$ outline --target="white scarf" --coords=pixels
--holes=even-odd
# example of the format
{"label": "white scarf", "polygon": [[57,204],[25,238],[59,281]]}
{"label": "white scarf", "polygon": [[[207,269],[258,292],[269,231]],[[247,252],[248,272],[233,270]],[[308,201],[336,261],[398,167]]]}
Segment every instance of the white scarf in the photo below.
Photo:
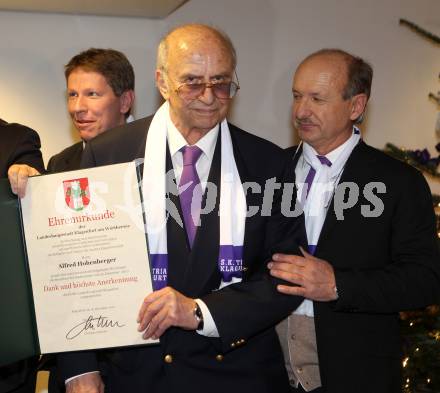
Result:
{"label": "white scarf", "polygon": [[[167,121],[169,114],[169,105],[166,101],[158,110],[153,118],[148,131],[146,143],[142,187],[146,220],[146,226],[152,269],[153,284],[155,289],[167,285],[168,262],[166,222],[168,218],[173,219],[166,207],[166,159],[167,137]],[[220,203],[219,209],[220,221],[220,249],[218,265],[222,278],[222,286],[228,285],[234,282],[241,281],[243,246],[246,213],[247,209],[245,195],[235,161],[229,128],[226,119],[221,124],[221,158]],[[183,222],[179,218],[178,223]]]}

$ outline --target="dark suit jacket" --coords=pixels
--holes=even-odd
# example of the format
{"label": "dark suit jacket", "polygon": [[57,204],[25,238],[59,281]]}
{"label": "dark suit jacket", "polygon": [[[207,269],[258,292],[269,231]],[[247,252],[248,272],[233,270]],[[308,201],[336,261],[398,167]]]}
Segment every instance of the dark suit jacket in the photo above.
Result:
{"label": "dark suit jacket", "polygon": [[[40,149],[40,140],[38,134],[33,130],[25,126],[15,123],[6,123],[0,119],[0,178],[7,177],[8,168],[13,164],[27,164],[42,172],[44,171],[44,166]],[[35,389],[35,384],[37,361],[36,357],[22,361],[0,368],[0,393],[11,392],[33,393]]]}
{"label": "dark suit jacket", "polygon": [[44,166],[40,149],[40,140],[38,134],[33,130],[20,124],[14,123],[7,123],[0,119],[0,178],[7,177],[8,168],[13,164],[26,164],[32,166],[42,173],[44,170]]}
{"label": "dark suit jacket", "polygon": [[47,167],[47,171],[51,173],[75,170],[80,168],[80,166],[83,150],[83,142],[81,141],[65,149],[59,153],[51,157],[48,163]]}
{"label": "dark suit jacket", "polygon": [[[275,290],[275,280],[267,278],[266,262],[274,251],[298,253],[297,245],[304,242],[304,229],[302,216],[298,218],[286,218],[280,214],[280,194],[275,191],[275,200],[271,216],[256,215],[246,220],[243,263],[245,267],[243,282],[217,291],[220,279],[217,267],[219,231],[218,207],[212,213],[203,217],[191,253],[188,247],[185,233],[173,220],[169,220],[167,227],[169,262],[169,284],[187,296],[202,298],[210,310],[220,333],[220,338],[208,338],[191,331],[175,328],[168,329],[162,337],[158,345],[102,351],[96,357],[96,351],[61,355],[59,364],[65,378],[100,368],[109,391],[113,393],[128,392],[170,393],[195,392],[234,392],[249,393],[290,392],[279,343],[273,325],[284,317],[301,302],[301,298],[282,295]],[[285,154],[279,147],[230,125],[235,160],[242,182],[253,181],[264,187],[266,180],[274,177],[279,181],[283,175],[285,167]],[[88,167],[129,161],[138,158],[143,158],[147,131],[151,118],[146,118],[106,132],[88,143],[84,152],[82,166]],[[220,176],[220,145],[218,143],[208,179],[218,184]],[[264,195],[247,192],[247,206],[261,206]],[[173,355],[173,363],[166,363],[163,358],[168,354]],[[177,197],[171,200],[180,209]],[[170,169],[171,161],[168,154],[167,164]],[[98,365],[98,357],[103,361]]]}
{"label": "dark suit jacket", "polygon": [[[314,302],[316,335],[322,383],[327,393],[382,393],[401,392],[401,354],[398,311],[419,308],[440,301],[440,261],[436,239],[435,223],[430,191],[422,175],[415,169],[361,142],[353,151],[346,164],[340,183],[351,182],[359,187],[359,200],[354,207],[344,210],[344,220],[338,220],[334,210],[335,198],[330,206],[314,255],[331,263],[334,267],[339,298],[336,302]],[[382,182],[386,187],[386,193],[373,192],[383,203],[383,213],[376,217],[364,217],[361,211],[379,206],[378,201],[364,195],[365,185],[371,182]],[[290,147],[289,151],[291,158],[296,150]]]}

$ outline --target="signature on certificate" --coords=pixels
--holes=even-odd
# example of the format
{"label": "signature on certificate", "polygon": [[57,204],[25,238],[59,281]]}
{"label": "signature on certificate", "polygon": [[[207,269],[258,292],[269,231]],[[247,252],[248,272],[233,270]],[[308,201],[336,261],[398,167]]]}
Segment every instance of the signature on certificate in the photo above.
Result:
{"label": "signature on certificate", "polygon": [[105,316],[101,315],[97,317],[90,315],[87,319],[81,322],[74,326],[67,332],[66,337],[69,340],[73,339],[77,337],[84,332],[89,331],[95,331],[100,329],[115,328],[120,328],[124,326],[117,321],[114,321]]}

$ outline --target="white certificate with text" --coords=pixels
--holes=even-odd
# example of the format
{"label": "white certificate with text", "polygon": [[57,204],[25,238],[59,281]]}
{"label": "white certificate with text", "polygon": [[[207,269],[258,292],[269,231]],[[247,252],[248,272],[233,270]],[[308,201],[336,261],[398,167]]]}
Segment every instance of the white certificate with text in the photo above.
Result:
{"label": "white certificate with text", "polygon": [[25,197],[21,202],[22,218],[32,287],[39,341],[41,353],[59,352],[154,343],[154,340],[144,340],[141,333],[137,331],[137,315],[143,300],[152,290],[147,244],[142,213],[142,207],[135,162],[34,177],[29,179]]}

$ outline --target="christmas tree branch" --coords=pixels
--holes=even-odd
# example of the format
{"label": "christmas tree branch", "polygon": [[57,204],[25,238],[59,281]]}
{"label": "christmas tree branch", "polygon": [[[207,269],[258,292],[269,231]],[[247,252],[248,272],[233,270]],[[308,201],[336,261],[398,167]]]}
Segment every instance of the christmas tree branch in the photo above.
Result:
{"label": "christmas tree branch", "polygon": [[437,169],[440,161],[440,155],[436,158],[431,158],[429,153],[426,149],[422,150],[409,150],[398,147],[390,143],[387,143],[384,149],[385,153],[386,153],[397,159],[407,163],[423,172],[427,173],[431,176],[440,179],[440,173]]}
{"label": "christmas tree branch", "polygon": [[399,23],[408,27],[421,35],[426,38],[437,44],[440,44],[440,37],[439,37],[424,29],[420,27],[416,24],[412,22],[405,19],[401,19],[400,18]]}
{"label": "christmas tree branch", "polygon": [[437,96],[432,93],[429,93],[429,98],[435,100],[438,105],[440,105],[440,94],[437,95]]}

